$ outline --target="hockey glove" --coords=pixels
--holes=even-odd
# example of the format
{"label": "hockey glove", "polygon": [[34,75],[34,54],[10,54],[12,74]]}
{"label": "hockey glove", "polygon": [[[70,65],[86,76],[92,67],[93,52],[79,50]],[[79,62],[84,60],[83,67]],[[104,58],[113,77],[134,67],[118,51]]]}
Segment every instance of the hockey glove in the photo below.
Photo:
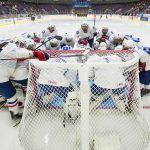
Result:
{"label": "hockey glove", "polygon": [[33,55],[41,61],[45,61],[49,59],[49,58],[48,54],[44,52],[35,51],[34,50]]}
{"label": "hockey glove", "polygon": [[40,39],[34,39],[35,44],[36,43],[40,43],[41,42]]}
{"label": "hockey glove", "polygon": [[86,45],[88,44],[87,40],[80,39],[78,42],[79,44],[87,46]]}

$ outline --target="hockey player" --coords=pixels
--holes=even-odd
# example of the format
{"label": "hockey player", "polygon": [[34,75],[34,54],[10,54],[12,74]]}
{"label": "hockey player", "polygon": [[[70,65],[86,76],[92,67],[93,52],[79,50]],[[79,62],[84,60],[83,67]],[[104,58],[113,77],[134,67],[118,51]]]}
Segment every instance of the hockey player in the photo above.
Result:
{"label": "hockey player", "polygon": [[[105,66],[101,65],[98,67],[99,66],[91,68],[90,79],[91,91],[93,95],[93,102],[96,103],[97,107],[99,107],[99,103],[100,104],[105,103],[108,99],[108,102],[111,98],[114,102],[117,108],[122,112],[125,112],[126,110],[127,99],[126,92],[126,85],[125,78],[121,69],[121,68],[116,65],[115,65],[111,67],[109,65],[104,67]],[[116,55],[104,56],[101,57],[95,54],[89,58],[87,62],[87,63],[92,62],[96,62],[104,63],[104,64],[108,63],[108,64],[113,62],[118,63],[122,62],[121,58],[120,57]],[[108,108],[115,107],[110,105],[114,105],[112,101],[112,104],[111,102],[110,101],[109,106],[105,106]],[[92,106],[96,107],[95,104]],[[103,106],[100,106],[101,107],[103,108]]]}
{"label": "hockey player", "polygon": [[100,32],[97,32],[96,40],[101,43],[102,42],[106,42],[104,41],[109,40],[109,38],[113,33],[109,28],[105,27],[104,27],[100,30],[98,31]]}
{"label": "hockey player", "polygon": [[67,97],[66,100],[64,107],[64,117],[63,124],[65,128],[66,124],[64,124],[68,121],[72,121],[70,122],[75,123],[75,121],[79,118],[81,109],[81,103],[79,99],[78,91],[73,91],[75,92],[69,92]]}
{"label": "hockey player", "polygon": [[[71,70],[64,67],[62,68],[58,67],[54,67],[53,63],[67,63],[69,60],[70,64],[72,62],[76,62],[76,59],[74,58],[69,59],[59,58],[52,58],[48,61],[51,63],[51,67],[46,70],[48,71],[42,70],[41,71],[39,75],[38,81],[39,85],[39,89],[38,87],[39,92],[37,93],[41,94],[39,96],[48,96],[50,101],[50,106],[51,104],[51,103],[55,98],[56,96],[65,101],[66,98],[68,94],[69,91],[70,93],[73,89],[72,85],[71,87],[71,82],[73,82],[75,80],[76,76],[77,73],[74,74],[74,70],[73,68],[71,72]],[[45,88],[48,92],[43,95],[45,93],[43,92],[42,92]],[[43,76],[45,76],[46,77],[44,78],[48,80],[44,80],[43,80]],[[43,103],[46,101],[42,98],[40,99],[43,100]],[[47,102],[48,104],[48,101]]]}
{"label": "hockey player", "polygon": [[91,50],[91,48],[87,40],[79,40],[76,44],[75,42],[74,50]]}
{"label": "hockey player", "polygon": [[93,45],[95,50],[109,50],[110,48],[110,42],[108,40],[104,40],[106,41],[104,42],[95,41]]}
{"label": "hockey player", "polygon": [[100,47],[105,47],[100,45],[104,45],[104,43],[102,44],[100,43],[105,42],[106,44],[106,49],[108,49],[110,44],[109,39],[109,37],[114,33],[106,27],[103,27],[97,34],[95,43],[94,44],[94,49],[98,49]]}
{"label": "hockey player", "polygon": [[144,48],[145,55],[142,56],[144,56],[143,59],[140,59],[139,68],[140,66],[140,73],[139,76],[141,85],[142,83],[141,88],[142,88],[141,91],[141,96],[142,96],[146,95],[150,93],[150,54],[149,56],[150,52],[150,49]]}
{"label": "hockey player", "polygon": [[77,42],[79,42],[81,40],[87,40],[91,48],[93,47],[94,36],[96,31],[97,30],[93,27],[92,29],[87,23],[83,23],[83,25],[82,23],[80,29],[76,31],[75,37]]}
{"label": "hockey player", "polygon": [[99,45],[98,49],[95,50],[108,50],[108,46],[105,42],[101,42]]}
{"label": "hockey player", "polygon": [[39,43],[41,42],[41,35],[39,33],[35,32],[31,35],[31,39],[35,40],[34,41],[34,42]]}
{"label": "hockey player", "polygon": [[73,49],[75,42],[75,41],[71,34],[67,34],[67,32],[63,37],[62,41],[61,42],[61,47],[65,46],[66,45],[71,46]]}
{"label": "hockey player", "polygon": [[25,39],[25,47],[26,49],[34,51],[36,48],[36,42],[35,44],[34,40],[30,39]]}
{"label": "hockey player", "polygon": [[[19,64],[16,58],[27,58],[36,57],[40,60],[46,60],[48,59],[48,55],[43,52],[34,51],[36,52],[30,51],[24,48],[20,48],[19,45],[21,45],[21,43],[15,41],[15,45],[14,43],[2,43],[3,46],[0,53],[0,68],[1,72],[0,77],[0,95],[4,96],[7,100],[7,104],[11,115],[12,120],[15,121],[21,118],[22,114],[19,113],[17,96],[16,95],[16,91],[11,81],[13,81],[23,85],[23,86],[27,86],[27,78],[26,73],[22,72],[22,70],[21,69],[17,69]],[[13,59],[14,58],[16,59]]]}
{"label": "hockey player", "polygon": [[46,43],[46,46],[45,46],[47,50],[59,50],[61,48],[60,43],[60,41],[55,38],[52,39]]}
{"label": "hockey player", "polygon": [[124,40],[129,40],[128,37],[125,36],[125,35],[118,33],[120,34],[112,34],[109,39],[110,43],[110,49],[115,50],[115,49],[117,50],[121,50],[124,48],[121,47],[123,43]]}
{"label": "hockey player", "polygon": [[57,29],[56,29],[55,25],[51,24],[47,27],[47,29],[43,31],[42,32],[41,37],[41,41],[44,42],[47,36],[48,37],[53,37],[57,35],[58,33]]}
{"label": "hockey player", "polygon": [[123,44],[123,48],[126,50],[127,48],[127,50],[131,49],[136,51],[139,55],[140,60],[139,65],[139,71],[140,69],[139,77],[141,85],[141,96],[143,96],[150,93],[150,62],[149,64],[150,60],[149,49],[147,51],[144,47],[144,49],[139,49],[136,45],[132,40],[124,40]]}

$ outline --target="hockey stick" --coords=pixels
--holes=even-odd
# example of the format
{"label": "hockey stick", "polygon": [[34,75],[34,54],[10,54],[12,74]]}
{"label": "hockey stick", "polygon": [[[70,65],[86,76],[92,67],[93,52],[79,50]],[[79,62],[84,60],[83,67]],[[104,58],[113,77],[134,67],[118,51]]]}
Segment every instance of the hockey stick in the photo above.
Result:
{"label": "hockey stick", "polygon": [[96,24],[96,14],[94,14],[94,28]]}
{"label": "hockey stick", "polygon": [[[87,57],[87,58],[93,54],[98,54],[96,55],[102,54],[106,54],[106,52],[106,50],[100,50],[102,51],[96,50],[89,50],[91,51],[87,50],[75,50],[67,51],[67,54],[65,51],[55,50],[56,51],[49,50],[45,50],[47,51],[42,51],[48,54],[52,54],[48,56],[50,57],[48,58],[58,58],[65,57],[63,58],[67,57],[65,58],[69,57],[67,58],[72,57],[76,57],[83,56]],[[31,59],[36,59],[34,58],[12,58],[8,59],[0,59],[1,60],[19,60],[21,61]],[[125,53],[123,52],[130,53],[128,54],[135,52],[132,50],[128,51],[126,50],[123,50],[119,51],[116,52],[121,53],[119,52]],[[107,51],[108,52],[110,53],[108,54],[114,54],[116,51],[108,50]],[[73,53],[79,53],[77,54],[71,54]],[[60,55],[60,54],[64,54],[65,55]]]}
{"label": "hockey stick", "polygon": [[[85,56],[82,54],[78,54],[76,55],[67,55],[53,56],[49,56],[49,58],[63,58],[61,57],[68,58],[74,57]],[[5,61],[10,60],[15,60],[22,61],[26,60],[37,59],[35,58],[11,58],[9,59],[0,59],[1,60],[7,60]]]}

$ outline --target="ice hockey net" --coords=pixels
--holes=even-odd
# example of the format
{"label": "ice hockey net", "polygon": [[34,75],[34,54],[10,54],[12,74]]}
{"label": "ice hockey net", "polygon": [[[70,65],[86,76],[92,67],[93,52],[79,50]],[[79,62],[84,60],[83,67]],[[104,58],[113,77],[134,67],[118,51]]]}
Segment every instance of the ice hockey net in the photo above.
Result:
{"label": "ice hockey net", "polygon": [[[138,68],[138,56],[136,53],[129,51],[109,51],[91,51],[90,55],[73,57],[72,55],[81,54],[85,51],[70,51],[61,53],[57,51],[50,55],[56,57],[45,62],[41,62],[37,60],[31,60],[30,65],[29,77],[26,101],[24,111],[23,117],[20,128],[19,135],[20,144],[24,150],[106,150],[110,149],[115,150],[143,150],[148,146],[149,140],[149,130],[142,113],[142,106],[140,94]],[[62,55],[67,57],[61,57]]]}

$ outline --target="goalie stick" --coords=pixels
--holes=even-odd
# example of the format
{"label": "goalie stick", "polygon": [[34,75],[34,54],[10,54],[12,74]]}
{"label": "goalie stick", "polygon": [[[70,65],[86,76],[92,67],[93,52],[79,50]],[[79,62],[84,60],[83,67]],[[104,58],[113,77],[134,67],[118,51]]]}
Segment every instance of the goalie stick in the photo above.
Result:
{"label": "goalie stick", "polygon": [[[66,79],[70,84],[73,88],[74,93],[75,92],[78,92],[79,90],[79,89],[76,83],[73,82],[75,81],[71,81],[71,79],[67,77],[67,71],[68,73],[69,69],[67,69],[64,74],[64,76]],[[65,113],[67,112],[64,112],[64,116],[63,123],[64,128],[65,128],[68,116],[71,120],[71,116],[68,114]],[[64,107],[65,111],[67,109],[67,108],[66,104]],[[78,104],[80,107],[80,103],[78,100]],[[78,120],[78,117],[74,120],[74,124],[77,118]],[[78,95],[78,97],[79,97],[79,96]]]}

